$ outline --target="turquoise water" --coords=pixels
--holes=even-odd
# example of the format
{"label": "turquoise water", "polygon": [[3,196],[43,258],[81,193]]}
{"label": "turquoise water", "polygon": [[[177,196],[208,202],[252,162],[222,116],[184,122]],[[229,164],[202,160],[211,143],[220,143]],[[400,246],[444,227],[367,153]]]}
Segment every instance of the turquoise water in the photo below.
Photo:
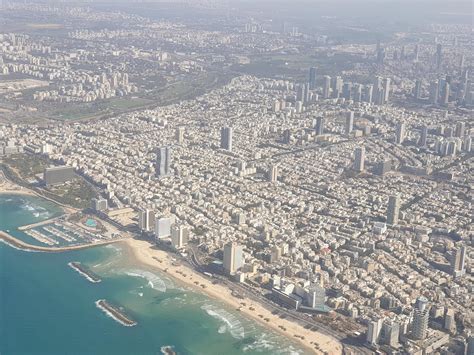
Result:
{"label": "turquoise water", "polygon": [[[289,345],[290,341],[261,327],[253,321],[244,318],[237,312],[220,303],[177,284],[164,275],[136,264],[128,258],[125,250],[116,245],[72,252],[52,254],[19,251],[0,242],[0,354],[161,354],[162,346],[172,346],[178,354],[287,354],[298,353],[295,345]],[[29,242],[35,242],[15,228],[21,225],[33,223],[61,214],[54,205],[36,198],[0,195],[0,229]],[[139,323],[134,327],[124,327],[98,309],[94,303],[99,299],[106,299],[117,305],[123,306],[131,317]],[[93,284],[66,265],[72,261],[80,261],[102,278],[102,282]]]}
{"label": "turquoise water", "polygon": [[86,226],[95,228],[96,226],[97,228],[97,222],[93,219],[89,219],[91,218],[87,219],[85,223],[86,225]]}

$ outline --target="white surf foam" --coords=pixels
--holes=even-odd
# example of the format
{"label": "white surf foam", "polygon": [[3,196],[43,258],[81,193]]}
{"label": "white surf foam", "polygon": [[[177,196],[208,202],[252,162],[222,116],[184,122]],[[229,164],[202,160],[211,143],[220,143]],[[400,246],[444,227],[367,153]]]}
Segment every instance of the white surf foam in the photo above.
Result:
{"label": "white surf foam", "polygon": [[136,270],[130,270],[126,272],[127,275],[135,277],[139,277],[144,279],[148,281],[147,285],[152,288],[161,292],[166,292],[167,288],[167,287],[164,281],[157,275],[151,272],[143,270],[138,270],[134,269]]}
{"label": "white surf foam", "polygon": [[172,345],[165,345],[160,348],[161,353],[165,355],[169,354],[171,351],[171,353],[175,353],[175,347]]}
{"label": "white surf foam", "polygon": [[207,314],[221,322],[217,332],[221,334],[228,332],[236,339],[243,339],[245,336],[245,332],[244,328],[242,324],[236,316],[229,312],[225,310],[214,305],[206,304],[201,307]]}
{"label": "white surf foam", "polygon": [[256,338],[254,342],[247,344],[243,347],[243,352],[270,352],[276,355],[299,355],[304,354],[297,350],[292,346],[282,345],[280,337],[271,333],[260,333]]}
{"label": "white surf foam", "polygon": [[97,300],[95,303],[97,308],[98,308],[103,311],[106,315],[122,325],[127,327],[131,327],[136,325],[136,323],[134,324],[129,324],[124,322],[116,316],[106,308],[100,304],[100,301],[102,300]]}
{"label": "white surf foam", "polygon": [[22,251],[25,252],[36,253],[40,253],[43,251],[37,250],[33,250],[25,248],[21,248],[14,245],[10,243],[3,239],[0,239],[0,242],[16,250]]}

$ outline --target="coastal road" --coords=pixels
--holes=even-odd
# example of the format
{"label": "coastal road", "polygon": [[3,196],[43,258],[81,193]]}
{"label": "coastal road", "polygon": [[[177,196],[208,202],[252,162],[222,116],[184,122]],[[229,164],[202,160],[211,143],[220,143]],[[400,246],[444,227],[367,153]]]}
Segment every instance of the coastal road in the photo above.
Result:
{"label": "coastal road", "polygon": [[[372,354],[372,352],[367,348],[360,346],[355,347],[343,343],[344,339],[346,339],[348,335],[335,330],[330,327],[316,321],[306,314],[288,310],[282,307],[268,299],[258,290],[246,284],[239,283],[235,283],[222,276],[218,275],[211,277],[204,274],[201,276],[203,276],[210,280],[217,280],[230,289],[236,291],[253,301],[262,305],[268,310],[273,313],[277,311],[280,316],[282,314],[303,326],[312,329],[314,329],[321,333],[334,338],[341,342],[345,351],[357,354]],[[202,265],[199,260],[196,250],[191,246],[189,249],[189,256],[182,261],[188,262],[188,266],[201,273],[204,272]]]}

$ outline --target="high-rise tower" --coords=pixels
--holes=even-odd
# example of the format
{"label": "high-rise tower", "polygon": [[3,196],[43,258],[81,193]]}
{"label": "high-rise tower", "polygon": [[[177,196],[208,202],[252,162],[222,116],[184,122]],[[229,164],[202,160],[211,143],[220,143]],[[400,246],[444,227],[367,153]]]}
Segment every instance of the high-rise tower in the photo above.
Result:
{"label": "high-rise tower", "polygon": [[429,312],[428,299],[420,295],[417,300],[413,315],[412,331],[412,335],[414,339],[421,340],[426,338],[427,333],[429,316]]}
{"label": "high-rise tower", "polygon": [[354,119],[354,113],[353,111],[349,111],[348,113],[347,111],[345,130],[345,134],[349,134],[353,131]]}
{"label": "high-rise tower", "polygon": [[309,71],[309,88],[310,90],[314,90],[316,87],[316,76],[317,72],[316,67],[311,67]]}
{"label": "high-rise tower", "polygon": [[357,147],[355,151],[355,157],[354,168],[357,172],[361,172],[364,170],[365,158],[365,148],[363,147]]}
{"label": "high-rise tower", "polygon": [[232,151],[232,135],[233,131],[231,127],[223,127],[222,129],[221,127],[221,132],[220,147],[223,149],[230,151]]}
{"label": "high-rise tower", "polygon": [[230,242],[224,245],[224,252],[223,263],[224,268],[228,273],[232,274],[239,270],[243,265],[243,247],[234,242]]}
{"label": "high-rise tower", "polygon": [[171,174],[171,147],[167,146],[166,147],[162,147],[158,148],[156,164],[155,168],[156,176],[158,177],[162,177],[167,176]]}
{"label": "high-rise tower", "polygon": [[387,223],[391,225],[394,225],[398,224],[399,214],[400,203],[400,199],[398,195],[393,195],[389,197],[389,199],[387,211]]}

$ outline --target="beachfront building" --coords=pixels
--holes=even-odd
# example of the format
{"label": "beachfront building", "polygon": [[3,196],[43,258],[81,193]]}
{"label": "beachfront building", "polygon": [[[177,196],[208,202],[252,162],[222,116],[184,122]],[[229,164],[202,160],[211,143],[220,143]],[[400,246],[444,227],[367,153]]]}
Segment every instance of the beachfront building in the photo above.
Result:
{"label": "beachfront building", "polygon": [[156,217],[155,222],[155,236],[157,240],[167,237],[171,237],[171,227],[173,223],[172,218],[168,217]]}
{"label": "beachfront building", "polygon": [[52,167],[44,169],[43,179],[46,186],[59,185],[67,182],[73,180],[74,176],[74,168],[67,166],[58,166],[56,167]]}
{"label": "beachfront building", "polygon": [[242,246],[234,242],[229,242],[224,247],[224,256],[223,260],[224,270],[230,274],[233,274],[239,270],[243,265],[243,250]]}
{"label": "beachfront building", "polygon": [[155,216],[153,211],[149,209],[143,209],[145,210],[140,210],[138,213],[138,221],[139,227],[142,232],[148,232],[153,230],[153,228],[155,220]]}
{"label": "beachfront building", "polygon": [[189,240],[189,228],[183,225],[173,225],[171,228],[171,242],[172,246],[176,249],[180,249],[186,246]]}
{"label": "beachfront building", "polygon": [[108,208],[108,202],[106,199],[102,198],[97,198],[99,199],[94,198],[93,200],[92,198],[92,207],[95,212],[103,212],[107,210]]}

